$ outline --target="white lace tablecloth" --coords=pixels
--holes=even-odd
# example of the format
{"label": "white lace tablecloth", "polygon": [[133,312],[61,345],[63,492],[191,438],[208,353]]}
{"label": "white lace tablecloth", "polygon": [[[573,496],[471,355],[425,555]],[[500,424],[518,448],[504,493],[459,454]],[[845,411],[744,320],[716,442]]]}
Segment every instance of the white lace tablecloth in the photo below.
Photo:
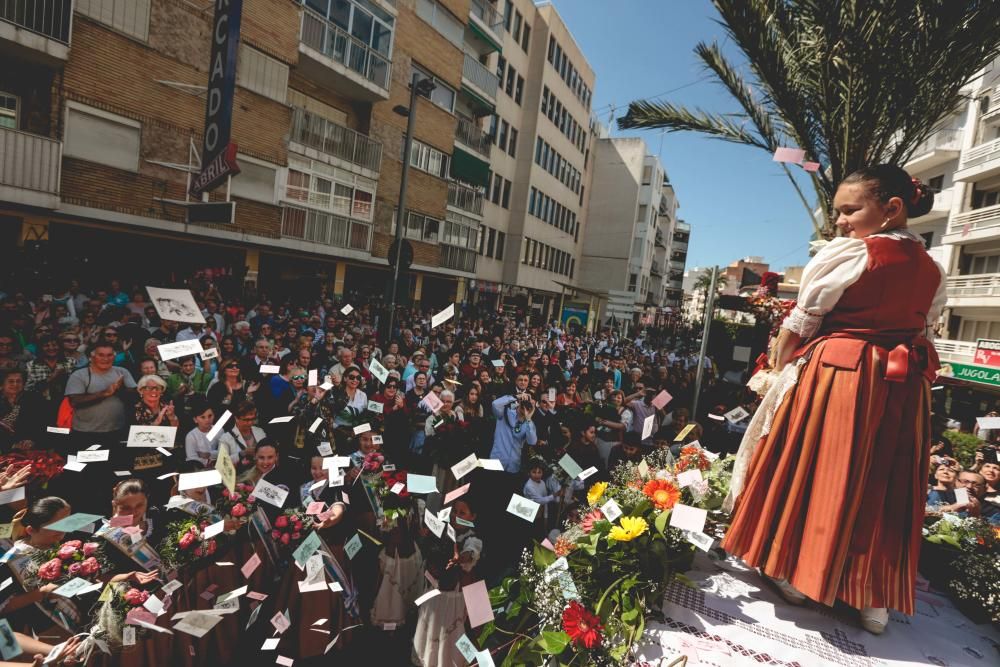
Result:
{"label": "white lace tablecloth", "polygon": [[955,667],[985,667],[1000,664],[1000,634],[991,625],[975,625],[959,612],[946,597],[930,590],[918,592],[917,613],[912,618],[892,611],[890,625],[879,637],[862,630],[852,609],[830,609],[810,602],[802,608],[786,604],[757,574],[736,560],[717,561],[699,553],[689,577],[696,583],[696,590],[676,582],[667,591],[663,609],[667,623],[649,623],[639,653],[638,665],[663,666],[683,654],[688,656],[687,666],[733,667],[769,665],[811,667],[854,667],[932,665]]}

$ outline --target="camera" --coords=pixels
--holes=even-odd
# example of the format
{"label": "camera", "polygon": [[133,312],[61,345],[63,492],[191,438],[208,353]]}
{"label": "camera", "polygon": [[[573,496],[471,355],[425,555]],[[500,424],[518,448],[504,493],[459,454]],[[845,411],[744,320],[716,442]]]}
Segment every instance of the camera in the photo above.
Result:
{"label": "camera", "polygon": [[983,447],[977,450],[977,451],[983,455],[984,462],[989,463],[1000,463],[1000,460],[998,460],[998,450],[993,447]]}

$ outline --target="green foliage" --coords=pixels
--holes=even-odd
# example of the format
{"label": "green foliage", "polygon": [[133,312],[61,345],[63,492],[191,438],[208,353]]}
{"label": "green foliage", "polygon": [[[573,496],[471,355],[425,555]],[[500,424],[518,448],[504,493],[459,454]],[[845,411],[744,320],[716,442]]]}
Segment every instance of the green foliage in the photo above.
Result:
{"label": "green foliage", "polygon": [[955,458],[966,468],[970,467],[974,462],[975,454],[976,450],[983,446],[984,442],[975,435],[954,430],[944,431],[944,436],[949,440],[953,448]]}
{"label": "green foliage", "polygon": [[1000,53],[1000,3],[980,0],[891,0],[887,2],[792,0],[713,0],[727,35],[750,67],[747,77],[742,62],[728,60],[718,44],[699,43],[694,50],[707,71],[729,93],[739,110],[734,113],[715,113],[666,101],[638,100],[618,122],[621,129],[665,128],[669,131],[692,131],[771,152],[782,146],[797,146],[823,168],[808,174],[827,222],[821,230],[813,216],[813,205],[802,192],[787,164],[780,164],[800,198],[818,235],[830,239],[835,233],[830,215],[836,185],[848,174],[863,166],[883,162],[904,164],[932,134],[967,102],[960,89]]}

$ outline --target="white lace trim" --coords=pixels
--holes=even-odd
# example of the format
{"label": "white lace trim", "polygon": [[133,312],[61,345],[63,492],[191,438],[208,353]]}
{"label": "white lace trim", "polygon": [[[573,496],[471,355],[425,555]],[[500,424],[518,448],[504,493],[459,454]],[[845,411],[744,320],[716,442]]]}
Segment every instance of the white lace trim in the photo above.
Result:
{"label": "white lace trim", "polygon": [[769,434],[772,428],[775,414],[787,395],[796,386],[800,367],[806,363],[805,358],[799,358],[796,362],[786,365],[763,399],[751,420],[742,440],[734,465],[729,492],[722,506],[723,511],[731,514],[736,500],[743,489],[753,455],[761,439]]}
{"label": "white lace trim", "polygon": [[801,336],[804,339],[811,338],[819,329],[823,319],[823,315],[816,315],[808,312],[797,305],[788,315],[783,322],[781,326],[786,329]]}

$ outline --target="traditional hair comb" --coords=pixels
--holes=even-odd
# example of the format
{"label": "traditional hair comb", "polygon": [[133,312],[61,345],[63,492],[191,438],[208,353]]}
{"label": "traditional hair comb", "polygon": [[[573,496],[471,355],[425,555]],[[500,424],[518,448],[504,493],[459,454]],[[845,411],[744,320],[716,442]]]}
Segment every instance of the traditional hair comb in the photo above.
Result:
{"label": "traditional hair comb", "polygon": [[919,178],[911,177],[911,182],[914,188],[914,192],[912,196],[910,202],[912,206],[918,204],[923,194],[923,185]]}

